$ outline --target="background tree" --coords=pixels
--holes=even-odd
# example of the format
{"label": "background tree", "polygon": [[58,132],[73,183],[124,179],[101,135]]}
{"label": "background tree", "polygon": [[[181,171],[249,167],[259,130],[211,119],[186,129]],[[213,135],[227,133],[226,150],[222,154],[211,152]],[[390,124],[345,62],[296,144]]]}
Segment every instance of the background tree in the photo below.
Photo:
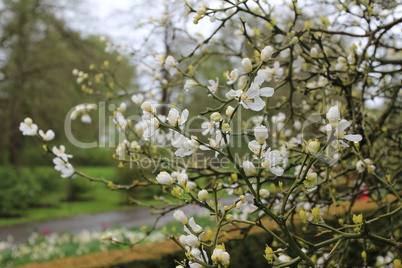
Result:
{"label": "background tree", "polygon": [[[69,28],[65,21],[56,15],[62,12],[62,1],[32,0],[4,0],[2,4],[0,20],[0,31],[1,35],[0,46],[1,59],[0,66],[0,119],[2,123],[0,127],[1,137],[0,136],[1,159],[0,163],[20,164],[23,157],[27,156],[31,160],[39,158],[35,157],[29,157],[30,146],[23,146],[25,143],[18,133],[19,122],[29,114],[38,118],[40,122],[45,122],[59,133],[63,132],[63,126],[61,122],[78,101],[89,102],[96,101],[91,91],[82,88],[74,82],[73,69],[87,68],[91,64],[101,65],[103,61],[108,60],[114,61],[117,56],[113,54],[105,53],[105,44],[99,41],[99,37],[92,36],[84,37],[80,33]],[[134,73],[132,68],[128,66],[127,61],[123,61],[123,67],[119,69],[119,82],[127,87],[131,84]],[[86,135],[90,134],[91,139],[98,138],[97,125],[93,123],[93,127],[85,128]],[[79,134],[80,128],[73,129]],[[72,10],[72,3],[68,10]]]}

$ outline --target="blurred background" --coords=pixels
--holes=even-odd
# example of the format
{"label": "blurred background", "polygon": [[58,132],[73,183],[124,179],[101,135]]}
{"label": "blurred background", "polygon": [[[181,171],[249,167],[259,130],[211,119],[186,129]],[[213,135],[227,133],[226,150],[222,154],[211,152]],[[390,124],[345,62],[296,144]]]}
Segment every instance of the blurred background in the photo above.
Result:
{"label": "blurred background", "polygon": [[[30,0],[2,0],[0,4],[0,121],[0,189],[0,226],[65,216],[77,213],[94,212],[114,209],[126,203],[120,193],[108,199],[100,191],[104,188],[78,180],[62,180],[58,172],[53,169],[50,156],[44,154],[41,143],[22,136],[18,125],[27,117],[31,117],[42,128],[54,130],[56,134],[55,145],[66,144],[67,151],[73,155],[76,162],[85,166],[84,170],[94,176],[115,177],[116,170],[113,166],[110,148],[98,148],[82,150],[69,144],[64,133],[64,120],[71,109],[79,103],[97,103],[99,98],[83,91],[72,74],[72,69],[87,70],[90,64],[101,64],[105,61],[114,60],[118,54],[105,52],[106,43],[100,41],[101,32],[111,38],[118,38],[118,33],[114,30],[116,26],[107,22],[112,21],[116,24],[115,12],[122,14],[120,8],[125,8],[128,13],[129,1],[62,1]],[[98,118],[95,112],[92,124],[84,124],[78,120],[73,122],[72,128],[74,136],[82,141],[98,140]],[[119,80],[127,87],[134,84],[134,66],[125,58],[119,66]],[[119,16],[121,25],[130,23],[123,16]],[[101,205],[99,200],[105,200]]]}

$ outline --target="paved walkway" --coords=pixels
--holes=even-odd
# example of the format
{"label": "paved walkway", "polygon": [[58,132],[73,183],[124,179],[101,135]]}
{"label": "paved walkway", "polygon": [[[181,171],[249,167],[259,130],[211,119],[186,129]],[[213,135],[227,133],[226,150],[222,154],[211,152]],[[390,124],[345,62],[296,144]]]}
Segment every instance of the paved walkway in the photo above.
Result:
{"label": "paved walkway", "polygon": [[[33,222],[14,225],[15,226],[0,227],[0,241],[5,241],[9,235],[13,235],[13,243],[17,244],[24,243],[31,234],[33,232],[44,232],[48,231],[53,232],[67,232],[73,234],[79,234],[82,230],[95,231],[100,231],[107,227],[113,227],[118,226],[127,228],[130,227],[139,227],[145,225],[149,225],[153,224],[157,216],[152,214],[150,208],[136,208],[132,209],[93,214],[76,215],[71,217],[39,222]],[[187,205],[181,209],[188,215],[192,215],[196,213],[205,213],[206,209],[201,208],[196,205]],[[174,220],[172,211],[160,219],[157,226],[157,227],[161,227],[167,222]],[[226,198],[220,201],[225,204],[230,204],[232,199]]]}

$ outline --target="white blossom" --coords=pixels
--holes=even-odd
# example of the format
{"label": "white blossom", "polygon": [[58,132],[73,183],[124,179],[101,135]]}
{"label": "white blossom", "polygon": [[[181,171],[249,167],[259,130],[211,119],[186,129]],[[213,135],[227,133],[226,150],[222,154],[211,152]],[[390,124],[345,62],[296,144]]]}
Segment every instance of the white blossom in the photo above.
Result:
{"label": "white blossom", "polygon": [[254,128],[254,134],[256,139],[259,144],[263,144],[265,143],[267,138],[268,138],[268,129],[264,126],[258,126]]}
{"label": "white blossom", "polygon": [[154,118],[150,118],[152,119],[146,120],[147,126],[143,133],[143,135],[144,139],[148,139],[153,136],[154,136],[156,132],[159,127],[160,123],[159,123],[158,119]]}
{"label": "white blossom", "polygon": [[220,79],[216,78],[216,81],[212,80],[208,80],[209,86],[207,86],[208,90],[212,93],[215,93],[219,87],[219,80]]}
{"label": "white blossom", "polygon": [[176,210],[173,215],[176,221],[180,222],[181,224],[186,225],[188,223],[188,219],[187,218],[182,210]]}
{"label": "white blossom", "polygon": [[244,171],[250,174],[256,174],[256,168],[253,163],[247,160],[243,162],[243,167]]}
{"label": "white blossom", "polygon": [[43,130],[39,130],[39,134],[43,139],[45,141],[50,141],[54,139],[55,135],[54,131],[52,130],[47,130],[46,134]]}
{"label": "white blossom", "polygon": [[61,172],[61,177],[63,178],[67,178],[72,176],[75,172],[73,166],[62,158],[57,157],[53,159],[53,163],[55,164],[55,168],[56,170]]}
{"label": "white blossom", "polygon": [[113,120],[116,125],[121,132],[124,132],[126,127],[128,123],[128,122],[124,117],[124,115],[120,112],[116,112]]}
{"label": "white blossom", "polygon": [[273,78],[276,82],[277,81],[280,79],[284,72],[283,68],[280,67],[280,63],[279,62],[275,62],[273,66],[273,68],[266,67],[265,69],[261,69],[258,71],[258,75],[261,75],[264,79],[264,80],[268,82],[272,80]]}
{"label": "white blossom", "polygon": [[176,67],[178,63],[177,62],[173,56],[170,55],[166,57],[165,64],[165,68],[168,69],[172,67],[174,68]]}
{"label": "white blossom", "polygon": [[277,165],[282,161],[282,157],[281,157],[279,152],[277,151],[270,151],[270,149],[269,149],[262,155],[264,159],[263,158],[262,167],[268,170],[277,176],[282,176],[285,170]]}
{"label": "white blossom", "polygon": [[220,263],[225,266],[228,266],[230,263],[230,256],[227,252],[220,248],[215,248],[211,257],[211,260],[215,262]]}
{"label": "white blossom", "polygon": [[23,122],[21,122],[19,128],[23,135],[31,136],[35,136],[37,134],[38,126],[35,124],[33,122],[31,118],[25,118]]}
{"label": "white blossom", "polygon": [[181,157],[188,156],[192,154],[199,148],[199,144],[194,136],[190,137],[192,138],[190,139],[180,134],[176,133],[176,134],[172,140],[172,146],[177,148],[179,149],[175,151],[175,155]]}
{"label": "white blossom", "polygon": [[373,164],[372,166],[372,161],[369,159],[364,159],[364,161],[360,160],[356,163],[356,169],[359,173],[363,173],[367,166],[367,168],[369,172],[373,172],[375,170],[375,166]]}
{"label": "white blossom", "polygon": [[212,134],[214,132],[215,124],[212,123],[208,121],[206,121],[201,124],[201,128],[203,129],[202,134],[203,135]]}
{"label": "white blossom", "polygon": [[230,85],[234,84],[237,80],[239,77],[239,70],[236,68],[234,69],[229,73],[226,73],[226,78],[228,79],[227,84]]}
{"label": "white blossom", "polygon": [[192,234],[188,234],[190,235],[184,236],[184,244],[192,248],[194,247],[198,247],[200,243],[198,238],[196,238],[198,237]]}
{"label": "white blossom", "polygon": [[90,115],[87,113],[83,113],[81,117],[81,122],[84,123],[88,124],[92,123],[92,119]]}
{"label": "white blossom", "polygon": [[248,73],[250,73],[253,69],[252,63],[251,62],[249,58],[243,58],[242,62],[241,63],[242,66],[244,70]]}
{"label": "white blossom", "polygon": [[186,109],[183,111],[181,115],[180,116],[180,112],[175,108],[171,108],[167,117],[168,118],[166,118],[169,124],[175,126],[178,124],[180,126],[184,124],[187,120],[189,113],[190,112]]}
{"label": "white blossom", "polygon": [[[350,134],[344,135],[346,134],[345,130],[349,127],[351,123],[344,119],[342,119],[335,128],[334,136],[338,139],[341,145],[345,147],[349,147],[349,146],[343,139],[356,143],[362,140],[362,136],[358,134]],[[330,124],[326,125],[326,131],[331,131],[332,129],[331,125]]]}
{"label": "white blossom", "polygon": [[53,146],[52,148],[52,152],[58,157],[67,162],[68,162],[68,158],[72,158],[72,155],[68,154],[65,153],[65,147],[64,145],[60,145],[58,149],[56,146]]}
{"label": "white blossom", "polygon": [[260,88],[261,84],[264,82],[264,78],[260,76],[257,76],[247,91],[241,94],[240,103],[244,108],[253,110],[254,111],[258,111],[262,110],[265,106],[265,101],[262,100],[261,97],[271,97],[274,93],[274,89],[269,87]]}
{"label": "white blossom", "polygon": [[188,221],[188,225],[190,226],[194,233],[198,234],[202,232],[203,230],[203,229],[200,225],[196,224],[194,219],[192,216]]}
{"label": "white blossom", "polygon": [[141,106],[141,109],[145,112],[147,112],[153,114],[156,112],[156,108],[155,105],[148,102],[144,102]]}
{"label": "white blossom", "polygon": [[[215,133],[215,137],[213,138],[208,138],[210,147],[217,148],[221,145],[225,145],[225,143],[223,139],[222,134],[220,131],[216,131]],[[202,150],[210,150],[210,148],[206,146],[202,145],[201,145],[198,147]]]}
{"label": "white blossom", "polygon": [[187,91],[194,88],[198,86],[198,83],[195,81],[191,79],[187,79],[185,82],[184,89]]}
{"label": "white blossom", "polygon": [[133,103],[137,104],[137,105],[141,104],[144,100],[144,98],[145,98],[143,94],[139,93],[140,94],[136,94],[132,95],[131,99]]}
{"label": "white blossom", "polygon": [[248,143],[248,147],[253,153],[253,154],[258,156],[259,155],[264,151],[266,147],[266,143],[261,144],[255,140],[253,140]]}

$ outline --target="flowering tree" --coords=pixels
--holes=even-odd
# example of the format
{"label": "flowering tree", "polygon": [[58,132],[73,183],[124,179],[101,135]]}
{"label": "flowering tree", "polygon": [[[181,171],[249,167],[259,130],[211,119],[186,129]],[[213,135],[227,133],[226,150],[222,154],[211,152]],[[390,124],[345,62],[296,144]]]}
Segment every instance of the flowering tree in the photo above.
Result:
{"label": "flowering tree", "polygon": [[[268,264],[276,267],[330,265],[350,266],[387,265],[401,266],[398,255],[402,245],[399,241],[402,209],[400,156],[401,138],[400,104],[401,66],[400,53],[401,7],[389,2],[359,1],[285,1],[283,5],[275,5],[268,1],[253,0],[236,1],[227,0],[205,4],[185,2],[186,9],[195,23],[211,23],[216,27],[209,37],[203,38],[186,33],[190,45],[178,53],[174,45],[160,54],[147,50],[146,44],[129,52],[144,65],[139,68],[139,76],[146,77],[137,91],[120,87],[114,75],[118,70],[108,62],[101,66],[91,66],[89,73],[74,70],[78,83],[109,99],[131,97],[133,114],[128,113],[128,102],[122,102],[113,112],[113,118],[121,137],[114,156],[119,166],[132,165],[136,167],[131,185],[121,185],[107,179],[87,176],[72,164],[72,156],[67,154],[64,146],[52,147],[53,131],[43,132],[29,117],[19,126],[24,135],[36,136],[43,141],[45,150],[54,157],[53,162],[64,178],[79,176],[105,184],[113,191],[159,186],[167,205],[154,210],[162,216],[174,210],[174,218],[183,224],[185,232],[179,237],[170,236],[186,254],[179,266],[202,267],[225,267],[230,265],[230,256],[220,239],[227,230],[259,228],[273,237],[272,244],[262,246]],[[216,222],[216,228],[207,232],[193,218],[189,219],[180,208],[189,203],[196,204],[208,210]],[[199,114],[195,113],[197,106],[190,102],[192,93],[204,92],[209,104]],[[71,115],[89,123],[89,112],[97,106],[85,104],[76,107]],[[149,20],[157,28],[171,27],[172,32],[186,32],[171,25],[173,17],[166,12],[161,21]],[[221,75],[205,71],[205,66],[220,70],[215,57],[231,61],[232,67]],[[320,236],[315,239],[303,234],[307,229]],[[108,87],[110,91],[104,94],[100,87]],[[274,222],[275,229],[267,227],[269,222]],[[229,201],[228,205],[222,205],[223,200]],[[383,222],[391,223],[377,228]]]}

